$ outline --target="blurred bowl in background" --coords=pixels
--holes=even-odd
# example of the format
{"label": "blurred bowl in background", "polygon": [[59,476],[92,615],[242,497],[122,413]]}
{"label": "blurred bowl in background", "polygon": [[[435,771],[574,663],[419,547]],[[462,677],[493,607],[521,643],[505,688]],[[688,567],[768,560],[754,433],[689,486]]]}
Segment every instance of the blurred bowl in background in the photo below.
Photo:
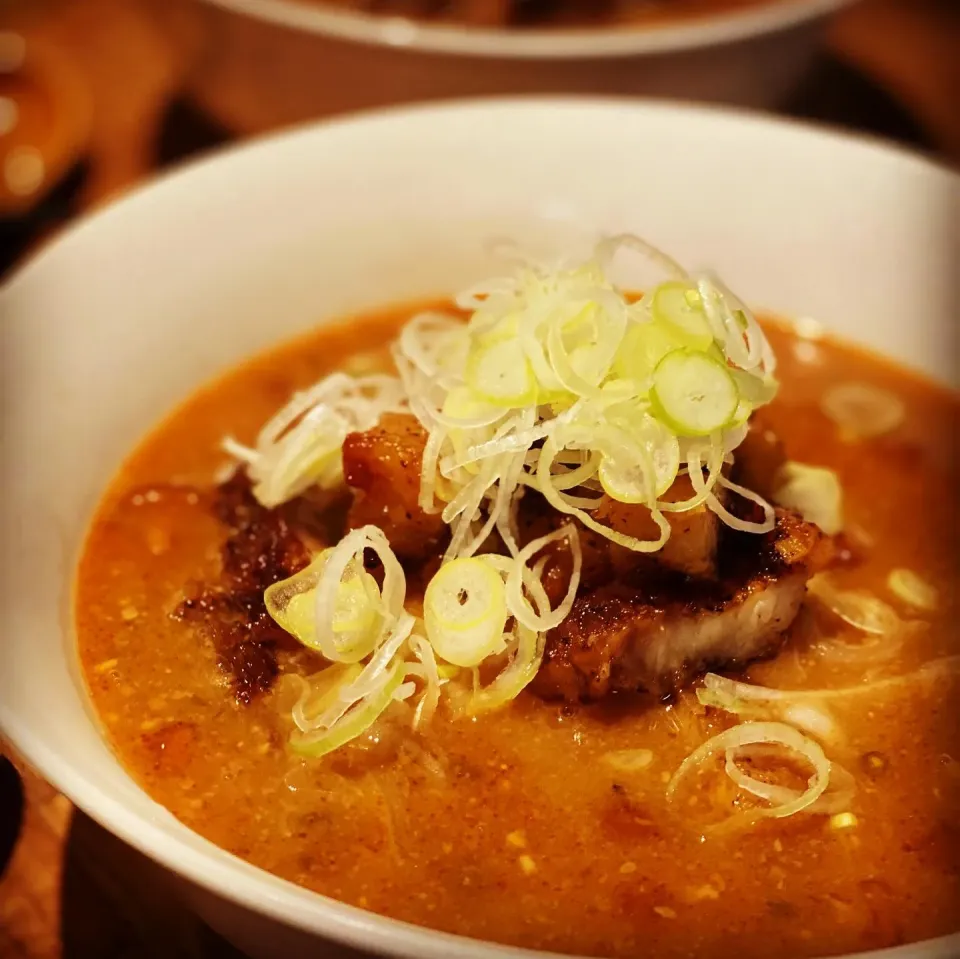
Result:
{"label": "blurred bowl in background", "polygon": [[[159,180],[66,232],[0,289],[0,353],[5,401],[0,407],[0,728],[23,759],[105,828],[194,884],[183,891],[205,922],[253,958],[347,959],[331,941],[405,959],[533,959],[535,954],[407,925],[328,898],[270,875],[207,841],[152,800],[128,775],[104,739],[79,673],[71,609],[74,564],[95,502],[127,452],[162,415],[214,374],[327,319],[463,288],[502,267],[490,239],[508,237],[536,259],[553,262],[602,236],[637,229],[684,262],[710,265],[763,311],[820,320],[832,330],[955,385],[958,340],[956,278],[960,216],[960,178],[909,154],[865,141],[736,113],[648,103],[529,100],[476,102],[402,110],[314,126],[234,150]],[[960,939],[954,936],[859,956],[863,959],[957,959]],[[174,955],[158,935],[152,956]],[[151,888],[142,868],[134,880],[140,890]],[[739,940],[718,945],[735,956]]]}
{"label": "blurred bowl in background", "polygon": [[51,192],[80,160],[88,147],[91,132],[92,102],[84,77],[75,67],[67,51],[32,33],[0,29],[0,234],[11,221],[25,216]]}
{"label": "blurred bowl in background", "polygon": [[570,94],[641,95],[761,107],[776,106],[796,87],[816,52],[825,19],[850,0],[769,0],[737,9],[681,19],[662,18],[651,22],[575,28],[476,28],[356,12],[299,0],[189,0],[195,16],[204,18],[205,48],[190,74],[189,93],[200,106],[237,134],[255,133],[315,117],[383,105],[444,98],[504,94]]}

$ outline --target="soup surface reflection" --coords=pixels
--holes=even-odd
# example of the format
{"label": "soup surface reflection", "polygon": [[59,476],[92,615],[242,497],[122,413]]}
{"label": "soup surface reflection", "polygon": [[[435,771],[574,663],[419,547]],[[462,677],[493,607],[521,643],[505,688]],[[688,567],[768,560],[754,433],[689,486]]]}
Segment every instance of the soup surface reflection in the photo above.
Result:
{"label": "soup surface reflection", "polygon": [[[414,310],[408,306],[329,326],[248,362],[196,394],[150,435],[122,467],[96,515],[77,576],[76,615],[81,661],[93,700],[113,749],[143,788],[189,827],[245,860],[317,892],[391,917],[483,939],[572,953],[613,956],[819,956],[912,942],[960,928],[960,717],[956,663],[958,644],[955,397],[901,368],[827,339],[803,340],[779,323],[768,324],[783,386],[768,414],[793,460],[828,466],[839,474],[845,492],[846,554],[835,575],[844,586],[866,589],[894,607],[907,625],[898,644],[869,643],[839,620],[806,609],[777,658],[750,667],[748,681],[786,689],[855,688],[827,701],[838,731],[827,753],[855,777],[856,795],[841,815],[799,815],[727,831],[708,829],[741,801],[721,767],[693,779],[668,802],[664,786],[686,755],[736,718],[701,706],[689,690],[670,703],[620,696],[603,705],[564,707],[524,692],[509,708],[473,721],[434,721],[422,736],[381,724],[369,738],[320,760],[304,760],[288,751],[290,690],[284,680],[242,704],[222,670],[215,645],[195,621],[172,615],[197,583],[216,579],[224,531],[212,508],[213,477],[226,461],[219,444],[227,432],[246,443],[292,392],[334,369],[364,370],[388,364],[387,352],[365,352],[367,345],[386,343]],[[897,430],[871,440],[850,441],[821,410],[818,402],[828,385],[859,380],[897,393],[907,414]],[[893,568],[909,568],[937,588],[938,604],[932,612],[910,608],[889,591],[886,579]],[[627,768],[610,753],[649,749],[649,761]],[[280,673],[307,669],[300,653],[280,651]]]}

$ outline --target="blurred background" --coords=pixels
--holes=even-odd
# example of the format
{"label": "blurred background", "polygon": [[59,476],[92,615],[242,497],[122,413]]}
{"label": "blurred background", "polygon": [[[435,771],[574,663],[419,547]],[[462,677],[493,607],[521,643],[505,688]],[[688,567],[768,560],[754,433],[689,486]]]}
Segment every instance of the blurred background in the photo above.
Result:
{"label": "blurred background", "polygon": [[98,205],[166,166],[199,151],[315,117],[412,100],[467,95],[570,92],[667,96],[734,103],[833,123],[905,142],[957,164],[960,154],[960,2],[952,0],[557,0],[0,0],[0,270],[5,270],[67,219]]}
{"label": "blurred background", "polygon": [[[960,0],[357,0],[0,0],[0,277],[71,221],[157,173],[191,156],[298,122],[373,107],[452,96],[579,93],[625,96],[651,95],[726,103],[809,119],[892,140],[960,166]],[[0,740],[0,958],[31,959],[54,957],[229,957],[236,953],[178,908],[161,871],[115,840],[22,766]]]}

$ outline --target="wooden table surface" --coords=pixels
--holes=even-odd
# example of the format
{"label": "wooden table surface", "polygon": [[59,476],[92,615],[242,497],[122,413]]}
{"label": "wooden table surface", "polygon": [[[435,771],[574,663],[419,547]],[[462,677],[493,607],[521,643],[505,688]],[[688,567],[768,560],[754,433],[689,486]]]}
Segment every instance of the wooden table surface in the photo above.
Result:
{"label": "wooden table surface", "polygon": [[[241,955],[181,907],[171,878],[165,871],[120,841],[80,812],[39,777],[31,772],[7,746],[4,750],[19,770],[24,800],[17,844],[0,882],[0,958],[5,959],[242,959]],[[15,823],[10,778],[0,777],[0,834]]]}
{"label": "wooden table surface", "polygon": [[[171,959],[236,959],[238,954],[179,908],[163,872],[102,830],[32,772],[0,741],[0,748],[20,771],[23,805],[22,823],[17,822],[16,776],[0,774],[0,855],[6,834],[18,832],[13,854],[0,879],[0,956],[4,959],[113,959],[156,956]],[[158,125],[182,84],[183,74],[197,40],[189,19],[173,19],[162,32],[147,7],[167,0],[40,0],[44,17],[31,10],[33,28],[68,52],[86,79],[95,105],[88,170],[78,201],[79,210],[91,209],[150,175],[156,166],[155,144]],[[954,0],[867,0],[838,17],[828,39],[832,55],[869,77],[912,116],[944,159],[960,166],[960,4]]]}

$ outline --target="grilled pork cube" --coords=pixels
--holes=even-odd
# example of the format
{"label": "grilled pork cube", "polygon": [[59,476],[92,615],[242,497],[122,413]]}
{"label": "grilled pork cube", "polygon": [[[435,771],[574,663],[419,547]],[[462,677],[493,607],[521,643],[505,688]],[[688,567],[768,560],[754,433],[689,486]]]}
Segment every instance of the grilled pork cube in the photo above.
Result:
{"label": "grilled pork cube", "polygon": [[[581,591],[652,566],[660,566],[695,577],[712,577],[716,575],[716,559],[719,523],[718,517],[704,505],[683,513],[664,513],[671,527],[671,536],[663,548],[653,553],[640,553],[613,543],[605,537],[577,523],[582,556]],[[659,533],[647,506],[622,503],[605,496],[595,513],[597,520],[621,532],[643,539],[654,539]],[[520,531],[522,544],[574,519],[554,511],[539,495],[528,492],[523,501],[520,512]],[[552,544],[544,551],[548,558],[542,579],[551,603],[558,603],[566,591],[572,565],[567,542],[563,540]],[[663,498],[670,502],[677,502],[693,497],[692,485],[687,477],[679,477]],[[716,495],[723,500],[725,491],[717,488]]]}
{"label": "grilled pork cube", "polygon": [[[418,504],[421,458],[427,434],[412,414],[388,413],[372,430],[348,435],[343,447],[344,475],[355,496],[347,519],[351,529],[369,523],[381,526],[399,558],[416,563],[434,557],[449,532],[438,515],[423,513]],[[715,578],[717,571],[717,545],[720,520],[705,504],[682,513],[664,513],[672,532],[662,550],[645,555],[613,544],[601,535],[579,527],[584,561],[582,583],[584,589],[652,562],[695,578]],[[783,461],[782,444],[762,425],[752,429],[736,456],[741,482],[766,496],[773,483],[773,475]],[[647,507],[604,498],[595,512],[596,520],[624,533],[645,540],[656,538],[658,530]],[[536,494],[528,491],[520,510],[521,539],[524,543],[572,519],[554,511]],[[544,580],[552,601],[564,594],[570,567],[567,545],[562,541],[553,545]],[[669,502],[681,502],[695,495],[689,477],[680,476],[662,498]],[[725,490],[715,487],[714,494],[724,502]]]}
{"label": "grilled pork cube", "polygon": [[719,579],[697,580],[664,571],[659,577],[650,575],[650,568],[579,596],[568,618],[548,635],[544,661],[532,688],[545,698],[584,701],[596,700],[613,692],[645,690],[660,695],[672,693],[701,671],[737,666],[774,652],[800,609],[808,578],[828,562],[832,543],[816,526],[805,522],[791,512],[779,510],[775,529],[766,535],[725,532],[719,555]]}
{"label": "grilled pork cube", "polygon": [[[520,544],[525,545],[534,539],[547,534],[568,523],[575,523],[578,533],[582,559],[579,591],[591,589],[612,579],[611,542],[600,534],[586,528],[571,516],[557,513],[539,494],[527,490],[521,503],[518,518]],[[547,557],[540,579],[552,606],[559,605],[567,591],[573,566],[568,541],[564,539],[555,541],[547,546],[538,554],[538,558]]]}
{"label": "grilled pork cube", "polygon": [[[719,519],[704,503],[694,509],[683,512],[663,513],[671,528],[671,535],[661,550],[651,554],[640,554],[622,547],[614,547],[611,553],[611,560],[617,573],[627,573],[636,563],[639,555],[648,555],[662,566],[696,577],[715,577]],[[660,533],[647,507],[637,504],[626,504],[605,496],[596,513],[596,519],[620,532],[645,540],[655,539]],[[673,503],[690,499],[695,495],[689,476],[679,476],[661,499]],[[715,486],[715,495],[723,501],[724,490]]]}
{"label": "grilled pork cube", "polygon": [[348,525],[351,530],[370,523],[381,528],[398,557],[410,561],[421,561],[434,556],[449,533],[439,514],[426,514],[418,504],[422,456],[427,434],[412,414],[386,413],[373,429],[347,435],[342,449],[344,477],[355,495],[348,513]]}
{"label": "grilled pork cube", "polygon": [[787,460],[784,444],[772,427],[765,408],[752,415],[746,437],[734,453],[733,477],[736,482],[772,502],[777,487],[780,470]]}

